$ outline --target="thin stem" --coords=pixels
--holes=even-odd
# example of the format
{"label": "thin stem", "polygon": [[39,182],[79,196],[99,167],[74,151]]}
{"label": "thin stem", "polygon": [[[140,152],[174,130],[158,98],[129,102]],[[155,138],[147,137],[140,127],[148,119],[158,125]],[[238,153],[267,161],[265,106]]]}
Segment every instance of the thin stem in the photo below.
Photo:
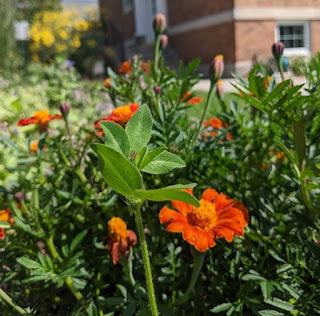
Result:
{"label": "thin stem", "polygon": [[155,43],[154,60],[154,71],[157,78],[158,66],[159,59],[160,47],[160,34],[156,34],[155,37]]}
{"label": "thin stem", "polygon": [[285,79],[283,71],[282,62],[281,63],[282,58],[280,57],[277,61],[277,66],[281,76],[282,81],[285,81]]}
{"label": "thin stem", "polygon": [[51,255],[54,261],[56,261],[59,257],[59,255],[55,247],[53,240],[53,236],[50,236],[46,241],[48,247]]}
{"label": "thin stem", "polygon": [[65,282],[75,297],[78,301],[82,299],[83,297],[83,295],[78,291],[73,282],[71,277],[70,276],[65,279]]}
{"label": "thin stem", "polygon": [[140,201],[136,206],[135,213],[135,218],[137,226],[140,241],[141,245],[141,249],[143,254],[143,259],[144,263],[146,280],[149,298],[150,306],[151,311],[153,316],[157,316],[158,314],[156,301],[154,289],[153,285],[151,269],[149,256],[148,254],[148,250],[146,241],[143,228],[143,224],[141,214],[141,207],[144,201]]}
{"label": "thin stem", "polygon": [[210,104],[211,97],[213,93],[215,86],[215,84],[211,82],[211,85],[208,94],[204,109],[197,129],[193,136],[192,141],[192,143],[195,143],[199,135],[200,131],[202,127],[203,122],[208,108],[209,102]]}
{"label": "thin stem", "polygon": [[184,302],[188,300],[191,293],[192,292],[197,281],[202,268],[206,252],[199,252],[192,247],[191,250],[194,259],[192,275],[187,289],[185,293],[181,299],[176,301],[176,305],[180,305],[184,303]]}
{"label": "thin stem", "polygon": [[17,312],[23,315],[27,315],[28,313],[27,314],[26,310],[19,306],[12,300],[10,296],[8,296],[0,287],[0,298],[9,305]]}

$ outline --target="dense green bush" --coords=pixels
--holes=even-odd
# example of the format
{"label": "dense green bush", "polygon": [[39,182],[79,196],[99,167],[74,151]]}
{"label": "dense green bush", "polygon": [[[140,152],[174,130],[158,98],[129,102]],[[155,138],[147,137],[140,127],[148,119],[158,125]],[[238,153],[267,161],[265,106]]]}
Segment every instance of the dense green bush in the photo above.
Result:
{"label": "dense green bush", "polygon": [[[254,66],[247,79],[237,78],[239,94],[217,97],[211,102],[216,87],[214,79],[206,100],[201,105],[203,111],[206,105],[222,109],[217,118],[206,117],[205,126],[199,117],[191,117],[197,102],[189,92],[202,76],[194,74],[199,60],[184,66],[181,62],[178,74],[165,67],[160,52],[156,45],[156,60],[147,64],[136,56],[120,68],[121,74],[108,70],[109,79],[104,83],[83,83],[74,69],[66,69],[62,60],[51,66],[30,65],[27,78],[8,77],[0,92],[0,101],[6,110],[1,116],[0,193],[0,224],[1,278],[0,303],[2,314],[25,313],[44,315],[150,315],[148,292],[145,281],[143,252],[135,245],[115,266],[108,252],[108,220],[115,217],[123,218],[129,229],[137,232],[133,216],[140,208],[141,196],[151,190],[177,185],[156,198],[149,195],[141,209],[145,236],[147,240],[158,309],[162,315],[207,315],[211,313],[223,315],[315,315],[320,313],[319,261],[320,257],[319,240],[319,96],[320,56],[314,59],[307,74],[309,84],[303,96],[301,86],[294,86],[291,80],[277,81],[273,73],[262,65]],[[243,204],[249,211],[249,223],[243,235],[228,243],[223,238],[217,239],[215,247],[200,253],[204,262],[200,276],[188,295],[184,296],[193,270],[199,263],[193,248],[178,234],[166,232],[164,226],[159,224],[159,212],[170,195],[178,199],[196,203],[188,193],[179,190],[197,184],[193,193],[198,199],[206,188],[212,188]],[[63,118],[42,125],[15,126],[21,118],[31,118],[33,112],[49,108],[52,116],[57,114],[60,104]],[[147,152],[155,149],[166,153],[167,161],[145,170],[142,166]],[[143,175],[143,187],[132,193],[128,188],[137,184],[141,171]],[[118,124],[105,123],[111,120],[123,126],[129,121],[125,132]],[[39,141],[37,148],[31,147],[32,141]],[[117,109],[107,116],[111,109],[110,102]],[[132,150],[128,150],[127,136]]]}

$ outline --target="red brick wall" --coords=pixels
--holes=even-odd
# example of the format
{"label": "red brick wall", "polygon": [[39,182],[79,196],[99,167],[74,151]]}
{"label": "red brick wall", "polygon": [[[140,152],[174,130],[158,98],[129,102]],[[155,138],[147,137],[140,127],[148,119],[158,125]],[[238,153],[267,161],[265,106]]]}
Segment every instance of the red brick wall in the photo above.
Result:
{"label": "red brick wall", "polygon": [[307,7],[305,6],[314,7],[320,7],[320,0],[234,0],[234,6],[237,7],[290,7]]}
{"label": "red brick wall", "polygon": [[261,57],[266,58],[270,56],[271,58],[271,46],[275,40],[275,21],[235,21],[235,53],[236,61],[246,61],[251,60],[254,54],[257,53]]}
{"label": "red brick wall", "polygon": [[226,63],[235,63],[234,31],[234,23],[232,22],[222,24],[208,27],[170,36],[169,41],[170,45],[178,54],[181,59],[185,61],[190,61],[195,58],[201,57],[203,63],[207,63],[211,62],[214,56],[219,54],[223,54]]}
{"label": "red brick wall", "polygon": [[189,21],[209,15],[221,12],[225,10],[233,9],[233,0],[171,0],[167,0],[168,11],[168,15],[170,26],[171,26]]}
{"label": "red brick wall", "polygon": [[115,25],[119,30],[121,32],[122,32],[126,39],[130,39],[134,37],[135,32],[135,28],[134,7],[130,12],[126,13],[123,13],[122,4],[122,0],[100,0],[100,7],[102,11],[106,11],[107,13],[108,18],[109,18],[113,21]]}
{"label": "red brick wall", "polygon": [[320,52],[320,41],[319,37],[320,31],[320,21],[311,21],[310,24],[310,31],[311,53],[313,54],[317,52]]}

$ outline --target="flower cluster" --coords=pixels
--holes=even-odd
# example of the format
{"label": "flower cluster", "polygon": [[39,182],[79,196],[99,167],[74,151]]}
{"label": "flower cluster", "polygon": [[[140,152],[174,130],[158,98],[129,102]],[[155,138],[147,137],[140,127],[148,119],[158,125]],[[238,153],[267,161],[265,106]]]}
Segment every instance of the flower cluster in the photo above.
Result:
{"label": "flower cluster", "polygon": [[[219,118],[213,117],[206,121],[204,121],[204,125],[206,129],[206,132],[201,135],[203,139],[207,139],[210,135],[213,138],[217,136],[217,130],[223,128],[229,128],[229,126],[227,123],[223,123]],[[227,140],[233,140],[233,138],[232,134],[228,132],[226,135]]]}

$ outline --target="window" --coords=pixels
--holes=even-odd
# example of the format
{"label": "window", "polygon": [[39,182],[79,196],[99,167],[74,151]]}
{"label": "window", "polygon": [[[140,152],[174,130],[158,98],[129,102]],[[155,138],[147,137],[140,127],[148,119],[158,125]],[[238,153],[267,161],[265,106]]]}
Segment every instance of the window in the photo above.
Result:
{"label": "window", "polygon": [[280,41],[285,44],[285,48],[284,55],[310,55],[309,22],[296,22],[298,21],[291,22],[287,21],[285,22],[278,22],[276,29],[276,41]]}
{"label": "window", "polygon": [[123,13],[127,13],[131,11],[133,8],[133,3],[132,1],[134,0],[122,0],[122,3]]}

